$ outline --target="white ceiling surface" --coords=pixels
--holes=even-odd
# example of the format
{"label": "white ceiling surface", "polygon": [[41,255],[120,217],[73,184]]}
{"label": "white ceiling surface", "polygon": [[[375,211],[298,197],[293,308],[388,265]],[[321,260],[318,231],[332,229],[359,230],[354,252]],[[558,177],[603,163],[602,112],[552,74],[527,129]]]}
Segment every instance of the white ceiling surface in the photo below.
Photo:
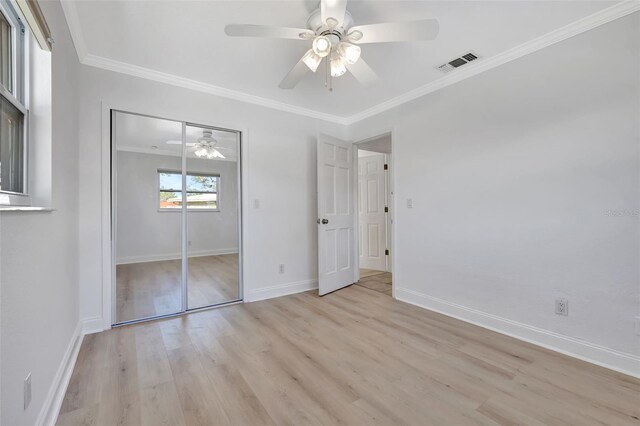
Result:
{"label": "white ceiling surface", "polygon": [[[159,155],[170,155],[181,156],[182,148],[181,144],[167,144],[166,141],[182,141],[182,124],[179,122],[118,112],[115,119],[115,142],[118,150],[140,152]],[[237,133],[217,130],[213,130],[212,137],[217,140],[217,146],[221,147],[220,152],[226,156],[225,161],[237,161]],[[203,135],[201,127],[187,126],[186,133],[186,143],[194,143]],[[188,147],[186,155],[190,158],[197,158],[193,152],[194,150]]]}
{"label": "white ceiling surface", "polygon": [[279,82],[310,46],[309,41],[245,38],[230,38],[223,33],[225,24],[244,23],[299,27],[305,27],[308,14],[320,4],[317,0],[263,1],[130,1],[82,1],[73,3],[79,18],[81,33],[88,54],[119,61],[225,88],[333,115],[349,116],[429,83],[443,76],[435,67],[471,50],[486,58],[512,48],[613,5],[615,1],[353,1],[348,4],[356,25],[393,21],[404,21],[436,17],[440,24],[440,34],[435,41],[362,45],[362,56],[381,77],[381,83],[371,88],[361,87],[349,74],[334,80],[334,91],[330,93],[324,87],[322,73],[310,74],[293,90],[278,89]]}

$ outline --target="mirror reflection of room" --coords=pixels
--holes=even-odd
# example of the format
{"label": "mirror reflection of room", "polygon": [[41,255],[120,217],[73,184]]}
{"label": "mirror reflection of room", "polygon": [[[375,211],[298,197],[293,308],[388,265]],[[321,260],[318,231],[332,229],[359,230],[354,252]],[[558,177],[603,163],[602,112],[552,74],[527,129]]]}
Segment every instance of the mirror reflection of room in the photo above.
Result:
{"label": "mirror reflection of room", "polygon": [[[113,120],[114,152],[115,245],[116,323],[177,313],[187,310],[233,301],[239,299],[238,142],[238,133],[211,129],[192,125],[185,125],[185,143],[183,148],[183,123],[121,112],[115,112]],[[185,157],[186,170],[183,177],[183,153]],[[183,255],[186,250],[188,260],[183,263]]]}
{"label": "mirror reflection of room", "polygon": [[186,128],[186,161],[187,167],[186,184],[188,252],[188,310],[239,299],[238,270],[239,259],[238,252],[239,233],[238,228],[238,194],[237,133],[204,128],[189,124]]}

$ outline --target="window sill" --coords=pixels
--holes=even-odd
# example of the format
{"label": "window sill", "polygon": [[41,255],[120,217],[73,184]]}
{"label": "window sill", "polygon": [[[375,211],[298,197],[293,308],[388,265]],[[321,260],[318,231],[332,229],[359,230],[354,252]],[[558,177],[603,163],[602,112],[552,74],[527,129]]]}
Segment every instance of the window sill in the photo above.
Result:
{"label": "window sill", "polygon": [[52,212],[56,209],[46,207],[26,206],[0,206],[0,212]]}

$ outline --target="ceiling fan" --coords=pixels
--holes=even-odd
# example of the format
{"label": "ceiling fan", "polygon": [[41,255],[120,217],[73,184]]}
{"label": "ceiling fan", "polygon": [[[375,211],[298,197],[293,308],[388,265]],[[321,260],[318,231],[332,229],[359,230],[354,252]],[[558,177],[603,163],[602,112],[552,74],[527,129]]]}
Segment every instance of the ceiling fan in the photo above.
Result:
{"label": "ceiling fan", "polygon": [[435,39],[440,28],[437,19],[427,19],[405,22],[383,23],[355,26],[352,16],[346,8],[348,0],[321,0],[319,8],[310,15],[307,21],[307,29],[247,24],[234,24],[226,25],[225,32],[228,36],[247,37],[263,37],[311,41],[311,47],[285,77],[278,86],[283,89],[293,89],[309,71],[316,72],[324,58],[326,61],[326,76],[325,85],[332,91],[332,78],[342,76],[348,70],[363,86],[369,86],[378,81],[378,76],[361,57],[361,44],[426,40]]}
{"label": "ceiling fan", "polygon": [[[186,143],[186,146],[193,151],[195,155],[201,158],[213,159],[216,158],[225,159],[226,157],[219,150],[230,150],[230,149],[218,145],[219,143],[216,139],[212,137],[213,132],[209,129],[203,129],[203,133],[202,137],[198,138],[196,142],[192,143]],[[170,140],[165,143],[171,145],[181,145],[183,141],[174,140]]]}

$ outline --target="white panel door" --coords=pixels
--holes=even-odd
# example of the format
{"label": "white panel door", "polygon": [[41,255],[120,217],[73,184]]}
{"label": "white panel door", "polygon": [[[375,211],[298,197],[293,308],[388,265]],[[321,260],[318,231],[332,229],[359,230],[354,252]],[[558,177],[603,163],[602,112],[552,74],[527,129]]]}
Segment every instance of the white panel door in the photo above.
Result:
{"label": "white panel door", "polygon": [[352,202],[354,167],[351,144],[329,136],[319,134],[317,144],[318,225],[319,283],[319,294],[323,295],[354,283],[354,229],[355,209]]}
{"label": "white panel door", "polygon": [[360,257],[359,267],[363,268],[384,271],[386,267],[386,257],[385,253],[386,245],[385,189],[384,160],[384,153],[358,157],[359,216],[359,251]]}

